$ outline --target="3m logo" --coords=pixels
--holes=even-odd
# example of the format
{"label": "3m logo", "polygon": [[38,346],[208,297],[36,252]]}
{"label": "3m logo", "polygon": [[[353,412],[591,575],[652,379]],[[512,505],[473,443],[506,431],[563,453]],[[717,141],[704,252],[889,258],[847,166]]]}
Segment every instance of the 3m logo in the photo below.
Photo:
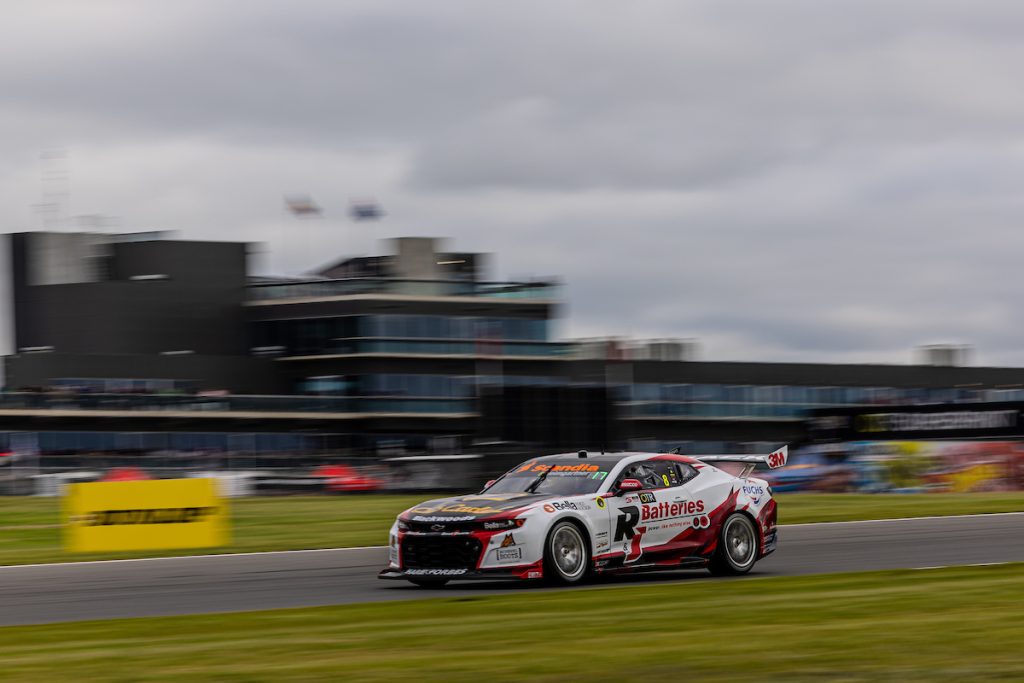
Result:
{"label": "3m logo", "polygon": [[788,459],[788,447],[786,445],[780,449],[771,453],[767,457],[767,464],[769,468],[773,469],[781,467],[785,465]]}

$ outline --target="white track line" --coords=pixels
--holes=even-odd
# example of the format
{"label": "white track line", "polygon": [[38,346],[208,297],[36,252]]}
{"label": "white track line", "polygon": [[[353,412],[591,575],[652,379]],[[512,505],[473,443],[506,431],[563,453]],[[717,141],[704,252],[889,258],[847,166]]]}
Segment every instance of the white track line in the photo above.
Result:
{"label": "white track line", "polygon": [[214,553],[199,555],[178,555],[154,557],[62,562],[10,565],[0,565],[0,570],[36,567],[54,567],[99,564],[160,561],[191,559],[260,556],[283,554],[312,553],[385,549],[388,546],[361,546],[357,547],[351,547],[266,551],[234,553]]}
{"label": "white track line", "polygon": [[[263,556],[281,554],[354,551],[363,550],[385,550],[388,546],[360,546],[358,547],[347,547],[293,550],[247,552],[239,553],[214,553],[199,555],[190,555],[102,560],[10,565],[0,565],[0,570],[40,567],[50,567],[118,563],[161,561],[188,559]],[[778,525],[785,528],[897,522],[927,520],[939,520],[982,517],[1024,516],[1024,512],[1010,512],[1008,513],[984,513],[938,516],[894,518],[871,520],[860,520],[790,524]],[[959,566],[985,566],[1005,563],[984,563],[979,565],[956,565]],[[945,567],[922,567],[916,569],[936,569]]]}
{"label": "white track line", "polygon": [[789,524],[780,524],[779,527],[795,527],[837,525],[866,524],[914,521],[955,519],[981,517],[995,517],[1024,515],[1024,512],[1009,512],[1005,513],[980,513],[953,515],[941,515],[918,517],[889,518],[869,520],[858,520]]}

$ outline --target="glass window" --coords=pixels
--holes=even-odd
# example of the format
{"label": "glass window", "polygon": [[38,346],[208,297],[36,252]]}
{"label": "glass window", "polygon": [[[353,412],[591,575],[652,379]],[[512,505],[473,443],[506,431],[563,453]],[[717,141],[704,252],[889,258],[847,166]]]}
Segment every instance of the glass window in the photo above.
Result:
{"label": "glass window", "polygon": [[657,461],[644,461],[627,466],[619,478],[619,482],[628,479],[636,479],[643,485],[644,489],[657,489],[669,487],[671,481],[667,476],[667,472],[664,472],[665,478],[662,477],[663,472],[659,472],[659,466]]}

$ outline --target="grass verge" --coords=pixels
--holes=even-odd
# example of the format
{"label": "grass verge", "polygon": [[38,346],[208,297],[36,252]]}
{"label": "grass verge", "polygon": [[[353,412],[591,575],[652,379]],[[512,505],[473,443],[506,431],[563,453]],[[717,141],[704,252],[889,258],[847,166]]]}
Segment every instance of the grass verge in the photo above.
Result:
{"label": "grass verge", "polygon": [[[208,550],[186,550],[161,552],[89,554],[66,554],[61,551],[59,500],[48,498],[0,497],[0,565],[223,552],[245,552],[373,545],[385,544],[387,530],[396,514],[424,499],[422,495],[352,495],[340,496],[257,498],[230,500],[233,522],[232,543],[226,547]],[[873,495],[841,494],[779,494],[780,522],[784,524],[923,516],[1024,511],[1024,492],[1017,493]]]}
{"label": "grass verge", "polygon": [[121,620],[1,629],[0,650],[4,680],[174,681],[181,680],[258,681],[473,681],[668,680],[909,681],[1021,680],[1024,676],[1024,602],[1010,597],[1024,595],[1024,565],[1016,565],[722,581],[680,579],[678,583],[558,592],[537,592],[220,615]]}

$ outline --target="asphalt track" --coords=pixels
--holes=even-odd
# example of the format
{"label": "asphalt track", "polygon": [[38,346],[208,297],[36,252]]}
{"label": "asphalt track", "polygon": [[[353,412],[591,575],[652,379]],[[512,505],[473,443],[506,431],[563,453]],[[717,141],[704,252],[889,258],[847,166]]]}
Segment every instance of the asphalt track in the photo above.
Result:
{"label": "asphalt track", "polygon": [[[493,582],[451,584],[440,591],[424,591],[404,582],[380,581],[375,576],[385,563],[385,547],[362,548],[0,567],[0,626],[114,618],[273,609],[444,596],[474,596],[521,591],[563,590]],[[758,577],[904,568],[917,568],[1024,561],[1024,513],[780,526],[779,551],[758,564],[750,577]],[[600,579],[588,586],[616,586],[671,581],[684,585],[692,581],[728,581],[737,579],[712,579],[705,571],[680,571]]]}

